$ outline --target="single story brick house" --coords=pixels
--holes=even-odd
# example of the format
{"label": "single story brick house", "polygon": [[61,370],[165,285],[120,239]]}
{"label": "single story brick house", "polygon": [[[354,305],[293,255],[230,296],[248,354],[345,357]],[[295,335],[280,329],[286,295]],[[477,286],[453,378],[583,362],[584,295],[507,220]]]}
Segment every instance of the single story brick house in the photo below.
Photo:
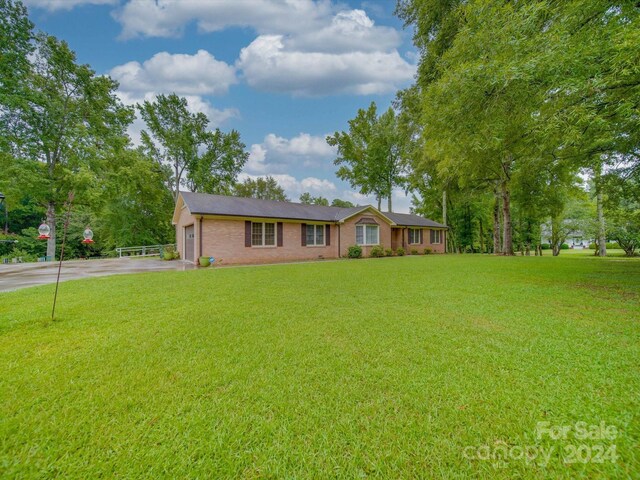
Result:
{"label": "single story brick house", "polygon": [[367,256],[374,245],[381,245],[395,249],[402,246],[408,255],[414,248],[422,253],[425,248],[431,248],[433,252],[444,252],[447,226],[416,215],[381,212],[371,205],[344,208],[185,192],[180,192],[172,220],[176,228],[177,247],[182,259],[195,263],[200,256],[214,256],[217,263],[238,264],[337,258],[346,256],[348,247],[357,244],[363,246],[363,256]]}

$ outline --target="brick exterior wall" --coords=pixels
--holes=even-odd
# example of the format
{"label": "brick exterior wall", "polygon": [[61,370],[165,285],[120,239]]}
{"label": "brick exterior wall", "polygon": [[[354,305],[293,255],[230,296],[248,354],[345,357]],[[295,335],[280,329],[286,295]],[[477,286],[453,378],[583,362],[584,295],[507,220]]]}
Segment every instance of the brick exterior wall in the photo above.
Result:
{"label": "brick exterior wall", "polygon": [[[383,219],[373,213],[359,214],[347,220],[342,224],[340,225],[341,239],[341,253],[343,257],[347,256],[348,247],[351,246],[356,245],[356,224],[363,219],[373,219],[379,226],[379,234],[380,244],[387,248],[391,245],[391,226]],[[369,256],[372,246],[362,246],[363,253],[363,257]]]}
{"label": "brick exterior wall", "polygon": [[430,248],[433,253],[444,253],[445,249],[445,238],[446,232],[443,231],[442,236],[442,241],[437,244],[432,244],[430,240],[431,236],[431,229],[426,228],[422,230],[422,242],[417,244],[409,244],[409,229],[405,227],[404,235],[405,245],[404,247],[406,254],[411,254],[411,250],[417,250],[419,254],[423,254],[425,248]]}
{"label": "brick exterior wall", "polygon": [[[203,219],[203,255],[216,257],[216,263],[228,264],[251,263],[272,263],[284,261],[309,260],[314,260],[322,258],[338,258],[337,235],[337,225],[330,225],[330,246],[301,246],[301,222],[282,222],[283,226],[282,246],[245,246],[245,220]],[[265,218],[265,222],[271,221]]]}
{"label": "brick exterior wall", "polygon": [[[301,246],[302,222],[282,220],[282,246],[245,247],[245,219],[207,218],[202,218],[202,240],[200,236],[200,217],[191,215],[186,208],[181,210],[176,222],[176,239],[181,258],[185,256],[185,226],[194,225],[195,237],[194,243],[195,261],[201,256],[212,256],[216,258],[216,263],[227,264],[248,264],[271,263],[291,261],[339,258],[339,253],[346,258],[348,247],[356,244],[356,224],[365,217],[372,219],[380,226],[380,243],[386,248],[397,248],[402,238],[401,228],[394,228],[372,211],[352,217],[340,225],[330,224],[330,246]],[[439,245],[430,245],[429,229],[424,229],[422,245],[405,245],[405,250],[408,255],[411,248],[416,248],[422,253],[425,247],[432,248],[434,252],[444,252],[444,232],[443,243]],[[372,246],[363,246],[363,256],[369,256]],[[276,219],[254,219],[252,220],[277,223]],[[404,229],[405,243],[408,243],[408,231]],[[392,230],[394,240],[392,244]]]}

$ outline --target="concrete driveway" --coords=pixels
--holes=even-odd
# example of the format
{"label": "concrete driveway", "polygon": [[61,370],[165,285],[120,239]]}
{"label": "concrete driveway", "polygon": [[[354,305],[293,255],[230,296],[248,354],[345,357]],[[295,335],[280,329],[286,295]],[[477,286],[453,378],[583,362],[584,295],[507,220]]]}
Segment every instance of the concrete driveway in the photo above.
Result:
{"label": "concrete driveway", "polygon": [[[75,260],[63,262],[60,279],[61,281],[84,278],[120,274],[162,271],[188,270],[198,268],[192,264],[182,261],[164,261],[157,259],[143,259],[120,258],[116,259],[94,260]],[[58,270],[58,262],[43,262],[41,263],[32,263],[0,265],[0,292],[14,290],[44,284],[55,283]]]}

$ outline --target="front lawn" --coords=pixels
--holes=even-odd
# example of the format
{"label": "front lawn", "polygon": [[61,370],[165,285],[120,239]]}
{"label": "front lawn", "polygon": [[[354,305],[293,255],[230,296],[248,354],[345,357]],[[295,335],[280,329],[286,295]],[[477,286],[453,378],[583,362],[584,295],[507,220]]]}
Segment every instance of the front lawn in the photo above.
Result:
{"label": "front lawn", "polygon": [[[49,322],[53,285],[0,294],[0,477],[132,478],[633,478],[640,470],[640,262],[636,259],[601,259],[588,256],[541,257],[425,256],[116,276],[61,283],[57,320]],[[582,427],[596,434],[581,439]],[[559,439],[545,428],[567,433]]]}

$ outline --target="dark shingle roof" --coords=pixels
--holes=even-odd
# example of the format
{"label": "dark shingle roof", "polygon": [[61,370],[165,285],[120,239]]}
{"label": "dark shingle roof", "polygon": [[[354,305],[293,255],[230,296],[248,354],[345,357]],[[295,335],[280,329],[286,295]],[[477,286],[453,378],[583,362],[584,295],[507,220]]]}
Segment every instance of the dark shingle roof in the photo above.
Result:
{"label": "dark shingle roof", "polygon": [[413,214],[394,213],[390,212],[384,212],[383,214],[393,221],[395,223],[400,226],[410,226],[427,227],[448,228],[442,224],[426,218]]}
{"label": "dark shingle roof", "polygon": [[[368,205],[349,208],[299,204],[301,203],[286,202],[248,198],[185,192],[181,192],[182,197],[191,214],[239,216],[246,217],[275,218],[329,222],[336,222],[350,217],[370,207]],[[443,225],[416,215],[389,213],[382,214],[399,225],[408,226],[434,226],[443,227]]]}

